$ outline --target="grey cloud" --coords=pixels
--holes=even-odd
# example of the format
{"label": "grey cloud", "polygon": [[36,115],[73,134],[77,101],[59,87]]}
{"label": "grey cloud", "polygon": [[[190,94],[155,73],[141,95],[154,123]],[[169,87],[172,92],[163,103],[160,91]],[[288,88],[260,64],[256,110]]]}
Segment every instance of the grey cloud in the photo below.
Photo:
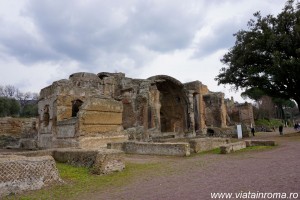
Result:
{"label": "grey cloud", "polygon": [[198,46],[196,51],[193,57],[196,58],[201,58],[211,54],[221,49],[228,49],[232,46],[233,46],[235,41],[235,37],[232,35],[237,32],[240,26],[237,24],[235,24],[231,21],[227,21],[229,22],[224,23],[220,26],[216,27],[213,27],[213,33],[208,37],[206,39],[201,41],[201,43],[195,45],[197,45]]}
{"label": "grey cloud", "polygon": [[37,40],[34,35],[29,33],[21,27],[6,20],[2,19],[0,23],[1,24],[0,29],[0,42],[3,48],[2,50],[7,53],[18,58],[22,63],[28,64],[35,60],[41,61],[42,60],[54,59],[58,59],[61,57],[54,52],[45,45],[44,45],[42,41]]}
{"label": "grey cloud", "polygon": [[[30,0],[22,12],[22,16],[33,23],[41,40],[36,40],[37,36],[32,35],[21,28],[10,28],[11,31],[18,32],[12,37],[4,37],[0,32],[0,41],[6,48],[10,54],[16,57],[22,62],[36,62],[48,60],[52,61],[64,59],[67,60],[75,60],[87,68],[98,65],[107,66],[111,64],[125,59],[132,60],[136,67],[142,66],[152,57],[145,51],[141,51],[137,46],[147,49],[149,52],[164,53],[186,48],[190,46],[196,32],[205,24],[204,17],[208,10],[217,5],[218,1],[178,0],[136,0],[94,1],[72,0],[57,1],[47,0],[42,1],[38,0]],[[205,43],[201,43],[195,57],[207,55],[219,48],[228,47],[232,42],[234,37],[230,37],[236,30],[229,22],[220,28],[214,28],[215,36],[207,39]]]}
{"label": "grey cloud", "polygon": [[190,13],[186,11],[182,5],[181,1],[170,1],[169,4],[161,5],[157,2],[151,1],[119,1],[108,2],[102,1],[94,1],[93,4],[85,4],[84,1],[72,1],[68,0],[60,2],[32,0],[28,6],[25,15],[29,16],[33,21],[50,47],[56,52],[69,58],[84,62],[93,62],[94,52],[103,51],[110,53],[125,54],[130,57],[137,57],[142,56],[133,47],[137,45],[143,46],[151,51],[162,52],[166,52],[184,48],[188,46],[193,38],[195,32],[201,23],[200,13]]}

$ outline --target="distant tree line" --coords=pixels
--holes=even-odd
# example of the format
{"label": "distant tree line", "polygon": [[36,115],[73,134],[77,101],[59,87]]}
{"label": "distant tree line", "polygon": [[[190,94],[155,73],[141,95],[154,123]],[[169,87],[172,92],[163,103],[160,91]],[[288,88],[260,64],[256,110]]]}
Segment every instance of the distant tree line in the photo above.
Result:
{"label": "distant tree line", "polygon": [[22,92],[17,88],[11,85],[1,86],[0,84],[0,117],[5,117],[9,116],[16,117],[34,117],[38,115],[38,106],[37,108],[38,94],[36,93],[26,92]]}

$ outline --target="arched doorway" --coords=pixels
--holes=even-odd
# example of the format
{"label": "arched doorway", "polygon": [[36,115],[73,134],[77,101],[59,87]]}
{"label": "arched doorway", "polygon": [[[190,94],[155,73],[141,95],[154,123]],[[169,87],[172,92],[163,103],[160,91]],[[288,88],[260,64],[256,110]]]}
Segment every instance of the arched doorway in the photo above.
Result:
{"label": "arched doorway", "polygon": [[72,102],[72,117],[76,117],[78,112],[79,112],[79,109],[80,107],[83,103],[84,102],[78,99],[73,101]]}
{"label": "arched doorway", "polygon": [[179,81],[171,77],[163,75],[151,77],[149,79],[154,81],[160,93],[160,105],[161,103],[160,112],[160,124],[161,132],[174,132],[181,133],[189,129],[190,120],[188,114],[188,100],[184,90],[183,84]]}

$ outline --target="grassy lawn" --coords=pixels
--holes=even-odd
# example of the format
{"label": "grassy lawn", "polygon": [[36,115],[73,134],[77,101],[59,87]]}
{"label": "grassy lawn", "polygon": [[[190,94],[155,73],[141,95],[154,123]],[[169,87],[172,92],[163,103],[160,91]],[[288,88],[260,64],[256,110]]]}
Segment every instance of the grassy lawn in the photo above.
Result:
{"label": "grassy lawn", "polygon": [[91,174],[87,168],[81,167],[75,167],[65,164],[57,163],[57,167],[59,171],[61,177],[65,183],[60,185],[52,186],[36,191],[27,192],[21,195],[13,195],[3,198],[6,199],[18,199],[22,200],[41,199],[49,199],[53,200],[58,199],[70,199],[74,198],[80,194],[91,192],[98,190],[104,189],[108,187],[119,187],[124,185],[131,181],[133,177],[138,176],[150,170],[153,170],[160,167],[160,163],[142,164],[137,164],[127,163],[124,171],[107,175],[95,175]]}
{"label": "grassy lawn", "polygon": [[233,153],[249,152],[256,151],[260,151],[269,150],[274,148],[277,146],[250,146],[252,147],[247,147],[243,149],[239,150]]}

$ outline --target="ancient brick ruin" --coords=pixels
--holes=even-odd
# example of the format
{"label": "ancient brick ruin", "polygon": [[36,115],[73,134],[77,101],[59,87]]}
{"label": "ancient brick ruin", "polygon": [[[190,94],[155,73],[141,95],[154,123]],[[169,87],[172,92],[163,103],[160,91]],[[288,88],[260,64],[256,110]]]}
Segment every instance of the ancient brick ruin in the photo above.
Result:
{"label": "ancient brick ruin", "polygon": [[148,141],[156,137],[192,137],[197,135],[206,134],[207,127],[227,127],[228,117],[223,93],[215,93],[208,90],[207,86],[198,81],[183,83],[169,76],[163,75],[154,76],[147,79],[135,79],[126,77],[124,73],[108,73],[104,72],[99,74],[85,73],[77,73],[70,75],[68,80],[64,79],[55,82],[51,85],[41,90],[39,104],[39,128],[38,143],[40,148],[73,147],[95,147],[104,146],[109,142],[114,142],[125,141],[129,138],[142,141]]}

